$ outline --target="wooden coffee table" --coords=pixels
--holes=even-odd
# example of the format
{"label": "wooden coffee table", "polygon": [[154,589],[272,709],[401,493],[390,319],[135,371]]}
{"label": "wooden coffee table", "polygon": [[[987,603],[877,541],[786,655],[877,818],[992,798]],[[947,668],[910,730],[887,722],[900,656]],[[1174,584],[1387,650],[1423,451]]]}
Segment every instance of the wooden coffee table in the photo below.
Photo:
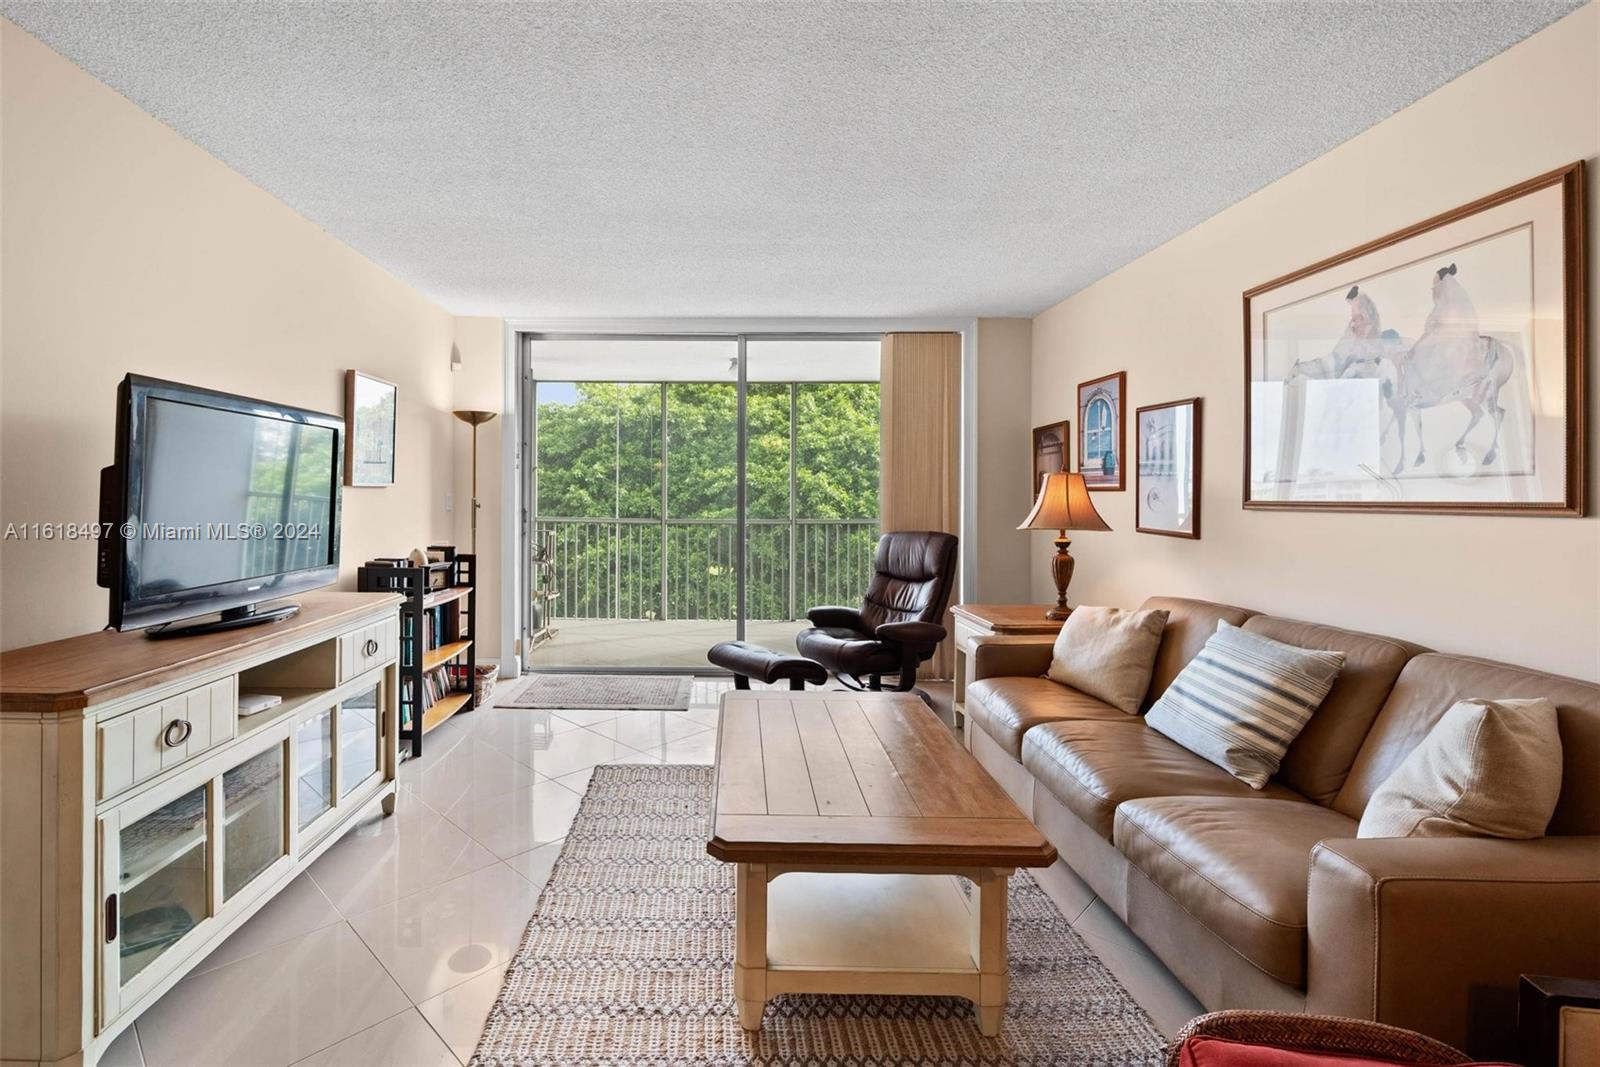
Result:
{"label": "wooden coffee table", "polygon": [[1007,996],[1007,881],[1015,868],[1050,866],[1057,852],[922,701],[912,694],[756,692],[726,693],[722,699],[712,835],[706,849],[711,856],[736,865],[736,948],[734,988],[742,1028],[758,1031],[766,1002],[780,992],[958,996],[974,1002],[981,1033],[997,1035]]}

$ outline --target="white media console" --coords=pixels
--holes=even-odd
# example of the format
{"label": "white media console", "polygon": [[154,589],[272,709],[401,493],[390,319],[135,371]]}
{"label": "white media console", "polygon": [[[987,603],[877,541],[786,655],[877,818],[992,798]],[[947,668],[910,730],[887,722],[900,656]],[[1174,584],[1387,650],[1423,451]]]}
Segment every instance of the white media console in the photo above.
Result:
{"label": "white media console", "polygon": [[[303,609],[290,620],[221,633],[156,642],[138,633],[100,632],[0,654],[0,1062],[92,1066],[121,1031],[366,813],[394,811],[397,767],[398,594],[315,592],[296,597]],[[282,701],[249,717],[238,715],[239,692],[272,693]]]}

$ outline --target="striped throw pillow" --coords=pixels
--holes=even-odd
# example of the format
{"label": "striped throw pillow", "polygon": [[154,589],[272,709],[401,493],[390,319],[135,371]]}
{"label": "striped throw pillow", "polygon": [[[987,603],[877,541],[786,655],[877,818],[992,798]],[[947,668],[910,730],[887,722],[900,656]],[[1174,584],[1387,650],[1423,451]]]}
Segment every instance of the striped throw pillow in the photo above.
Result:
{"label": "striped throw pillow", "polygon": [[1258,790],[1276,773],[1287,749],[1328,694],[1345,660],[1343,652],[1300,649],[1220,622],[1216,632],[1164,692],[1146,716],[1146,724]]}

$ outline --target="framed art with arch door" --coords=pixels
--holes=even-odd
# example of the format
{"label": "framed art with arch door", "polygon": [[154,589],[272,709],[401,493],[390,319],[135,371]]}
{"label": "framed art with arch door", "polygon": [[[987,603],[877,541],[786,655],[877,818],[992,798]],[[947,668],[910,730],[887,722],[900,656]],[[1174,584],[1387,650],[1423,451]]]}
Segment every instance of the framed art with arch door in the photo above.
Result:
{"label": "framed art with arch door", "polygon": [[1080,434],[1079,469],[1089,490],[1122,491],[1126,486],[1125,457],[1125,406],[1126,372],[1116,372],[1078,385],[1078,403]]}

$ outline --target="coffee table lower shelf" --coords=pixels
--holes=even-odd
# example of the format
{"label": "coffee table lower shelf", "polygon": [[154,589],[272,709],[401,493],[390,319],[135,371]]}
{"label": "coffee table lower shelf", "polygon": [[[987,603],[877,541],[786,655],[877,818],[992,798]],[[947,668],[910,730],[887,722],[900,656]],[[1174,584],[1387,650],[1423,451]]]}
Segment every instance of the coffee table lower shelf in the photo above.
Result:
{"label": "coffee table lower shelf", "polygon": [[[970,867],[910,867],[900,868],[738,863],[736,867],[736,948],[734,990],[742,1028],[759,1031],[766,1003],[780,993],[807,993],[955,996],[973,1001],[981,1034],[998,1035],[1008,992],[1006,963],[1007,883],[1013,869]],[[956,878],[967,878],[973,886],[971,901]]]}

